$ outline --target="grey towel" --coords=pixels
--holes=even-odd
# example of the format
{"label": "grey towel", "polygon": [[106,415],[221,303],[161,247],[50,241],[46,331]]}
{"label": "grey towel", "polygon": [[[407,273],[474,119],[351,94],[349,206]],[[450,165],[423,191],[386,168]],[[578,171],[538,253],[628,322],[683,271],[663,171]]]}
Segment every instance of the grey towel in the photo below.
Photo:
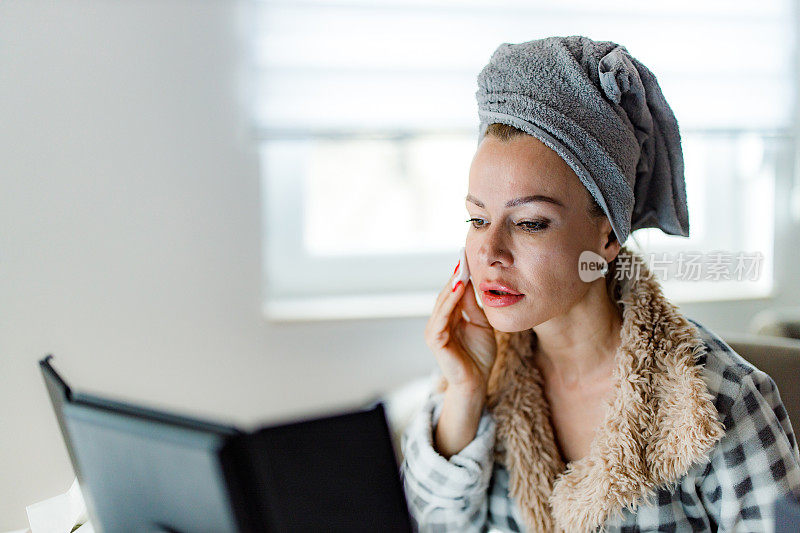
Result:
{"label": "grey towel", "polygon": [[623,244],[631,231],[647,227],[659,228],[667,234],[689,236],[689,225],[684,176],[684,165],[678,124],[652,72],[629,54],[625,47],[610,41],[594,41],[584,36],[566,36],[556,36],[516,44],[504,43],[497,48],[478,76],[477,104],[480,121],[479,140],[483,137],[486,127],[493,122],[509,124],[537,138],[557,152],[574,171],[607,215],[619,242]]}

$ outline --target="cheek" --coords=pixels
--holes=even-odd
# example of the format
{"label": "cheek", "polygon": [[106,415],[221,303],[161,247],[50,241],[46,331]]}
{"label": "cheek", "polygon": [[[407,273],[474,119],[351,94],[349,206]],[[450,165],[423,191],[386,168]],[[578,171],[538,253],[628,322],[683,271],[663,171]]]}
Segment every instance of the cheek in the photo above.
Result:
{"label": "cheek", "polygon": [[[578,264],[581,248],[573,243],[567,243],[561,242],[551,243],[533,242],[523,246],[515,247],[515,261],[519,270],[519,283],[525,285],[529,292],[540,297],[550,298],[555,295],[578,292],[583,283],[579,276],[578,269]],[[473,276],[478,260],[479,240],[468,234],[465,244],[467,263]],[[524,252],[520,253],[521,248]]]}
{"label": "cheek", "polygon": [[570,294],[579,292],[583,283],[579,276],[578,267],[578,259],[572,251],[564,251],[557,249],[551,249],[550,251],[532,256],[526,266],[528,281],[533,293],[547,299],[562,298]]}
{"label": "cheek", "polygon": [[481,261],[480,260],[479,254],[481,243],[480,237],[474,235],[471,231],[467,236],[465,242],[465,253],[467,261],[467,265],[470,269],[470,275],[475,275],[475,268],[479,266]]}

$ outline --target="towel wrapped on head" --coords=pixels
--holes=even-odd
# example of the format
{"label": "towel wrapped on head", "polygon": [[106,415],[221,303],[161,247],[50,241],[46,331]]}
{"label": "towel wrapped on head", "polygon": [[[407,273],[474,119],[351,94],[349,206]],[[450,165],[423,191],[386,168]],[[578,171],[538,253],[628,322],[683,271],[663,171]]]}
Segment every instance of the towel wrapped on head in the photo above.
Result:
{"label": "towel wrapped on head", "polygon": [[517,44],[503,43],[495,51],[478,76],[477,104],[480,121],[479,143],[490,123],[508,124],[534,136],[559,154],[573,170],[607,215],[619,243],[624,244],[630,232],[646,227],[659,228],[667,234],[689,236],[689,225],[680,134],[676,119],[662,93],[654,73],[629,54],[625,47],[610,41],[595,41],[583,36],[543,38]]}

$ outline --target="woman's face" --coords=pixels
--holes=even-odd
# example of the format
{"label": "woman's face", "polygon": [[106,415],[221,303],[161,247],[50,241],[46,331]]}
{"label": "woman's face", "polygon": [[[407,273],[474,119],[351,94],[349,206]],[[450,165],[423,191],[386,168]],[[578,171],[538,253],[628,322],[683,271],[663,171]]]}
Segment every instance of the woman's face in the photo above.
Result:
{"label": "woman's face", "polygon": [[[616,255],[619,246],[605,248],[611,228],[607,218],[593,219],[589,212],[589,194],[575,173],[556,152],[534,137],[525,134],[504,142],[489,135],[480,143],[471,163],[466,207],[471,220],[466,240],[466,255],[473,283],[478,293],[488,320],[495,329],[506,332],[522,331],[564,314],[584,297],[592,283],[601,283],[605,287],[604,277],[588,283],[581,280],[578,269],[579,255],[588,249],[611,261]],[[510,305],[494,307],[481,284],[499,282],[524,296]]]}

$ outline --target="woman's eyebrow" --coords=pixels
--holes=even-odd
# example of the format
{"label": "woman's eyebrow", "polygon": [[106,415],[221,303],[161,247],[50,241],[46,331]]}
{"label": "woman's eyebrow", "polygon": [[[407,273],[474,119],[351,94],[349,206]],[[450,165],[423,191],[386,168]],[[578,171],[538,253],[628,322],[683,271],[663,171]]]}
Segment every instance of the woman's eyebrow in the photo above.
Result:
{"label": "woman's eyebrow", "polygon": [[[537,202],[538,201],[550,203],[561,207],[565,207],[561,201],[551,197],[543,195],[528,195],[530,196],[521,197],[508,201],[505,205],[506,208],[512,208],[527,203]],[[465,199],[481,208],[485,208],[485,205],[481,201],[469,194],[468,194]]]}

